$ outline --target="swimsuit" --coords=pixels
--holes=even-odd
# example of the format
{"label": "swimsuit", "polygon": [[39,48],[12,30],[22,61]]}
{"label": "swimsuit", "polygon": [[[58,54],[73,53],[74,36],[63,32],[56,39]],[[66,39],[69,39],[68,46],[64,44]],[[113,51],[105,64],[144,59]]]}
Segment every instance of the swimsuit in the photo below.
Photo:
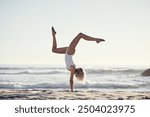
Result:
{"label": "swimsuit", "polygon": [[75,68],[75,65],[72,58],[73,55],[69,55],[68,56],[67,51],[66,49],[65,58],[66,67],[69,71],[70,70],[70,66],[73,65]]}

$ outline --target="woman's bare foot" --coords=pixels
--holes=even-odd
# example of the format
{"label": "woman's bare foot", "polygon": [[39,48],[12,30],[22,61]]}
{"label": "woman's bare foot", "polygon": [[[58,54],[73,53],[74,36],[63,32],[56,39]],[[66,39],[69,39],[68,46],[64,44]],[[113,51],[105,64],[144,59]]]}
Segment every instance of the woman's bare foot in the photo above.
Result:
{"label": "woman's bare foot", "polygon": [[106,40],[102,39],[97,39],[96,42],[99,43]]}
{"label": "woman's bare foot", "polygon": [[53,26],[52,27],[52,34],[55,35],[56,33],[56,32]]}

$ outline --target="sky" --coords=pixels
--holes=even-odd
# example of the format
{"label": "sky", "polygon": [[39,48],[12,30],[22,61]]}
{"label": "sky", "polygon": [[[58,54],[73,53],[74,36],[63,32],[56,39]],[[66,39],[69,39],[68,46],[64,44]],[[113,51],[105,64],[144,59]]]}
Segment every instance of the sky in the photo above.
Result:
{"label": "sky", "polygon": [[150,21],[150,0],[0,0],[0,64],[65,64],[64,59],[64,55],[56,54],[51,52],[52,44],[51,26],[54,26],[57,32],[56,36],[57,38],[58,47],[68,46],[74,37],[80,32],[84,33],[93,37],[102,38],[106,40],[104,43],[87,42],[87,41],[81,39],[78,45],[76,50],[76,54],[73,56],[75,63],[80,65],[85,64],[89,64],[93,65],[98,64],[107,64],[122,65],[126,64],[145,65],[150,65]]}

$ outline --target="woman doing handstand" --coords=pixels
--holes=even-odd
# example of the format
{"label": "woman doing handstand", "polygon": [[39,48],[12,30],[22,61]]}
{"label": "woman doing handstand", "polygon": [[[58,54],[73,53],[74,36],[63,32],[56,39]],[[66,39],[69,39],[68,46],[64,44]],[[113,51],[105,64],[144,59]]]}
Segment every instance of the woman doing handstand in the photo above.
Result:
{"label": "woman doing handstand", "polygon": [[70,72],[70,87],[72,92],[73,92],[74,86],[74,81],[73,79],[74,75],[76,76],[78,80],[83,80],[85,76],[85,74],[82,68],[76,68],[76,66],[73,61],[72,56],[74,55],[75,51],[75,49],[77,45],[81,38],[82,39],[83,39],[87,41],[94,41],[98,43],[106,40],[100,38],[96,38],[86,35],[82,33],[79,33],[72,41],[69,46],[70,47],[63,47],[59,48],[57,47],[56,36],[56,32],[54,28],[52,26],[52,35],[53,39],[52,52],[60,54],[65,54],[65,59],[66,67]]}

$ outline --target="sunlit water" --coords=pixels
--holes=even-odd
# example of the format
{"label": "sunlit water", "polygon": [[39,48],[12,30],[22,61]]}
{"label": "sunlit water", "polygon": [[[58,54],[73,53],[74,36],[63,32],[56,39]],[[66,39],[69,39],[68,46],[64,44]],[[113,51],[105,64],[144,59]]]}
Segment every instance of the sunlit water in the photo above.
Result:
{"label": "sunlit water", "polygon": [[[70,89],[69,78],[69,73],[64,66],[53,65],[0,65],[0,89],[45,89],[58,90],[56,89],[64,90],[68,90]],[[141,76],[141,73],[148,67],[144,66],[117,66],[113,65],[115,66],[85,66],[85,70],[87,75],[84,83],[80,82],[75,79],[75,90],[87,90],[106,91],[139,91],[141,92],[150,91],[150,77],[145,77]]]}

